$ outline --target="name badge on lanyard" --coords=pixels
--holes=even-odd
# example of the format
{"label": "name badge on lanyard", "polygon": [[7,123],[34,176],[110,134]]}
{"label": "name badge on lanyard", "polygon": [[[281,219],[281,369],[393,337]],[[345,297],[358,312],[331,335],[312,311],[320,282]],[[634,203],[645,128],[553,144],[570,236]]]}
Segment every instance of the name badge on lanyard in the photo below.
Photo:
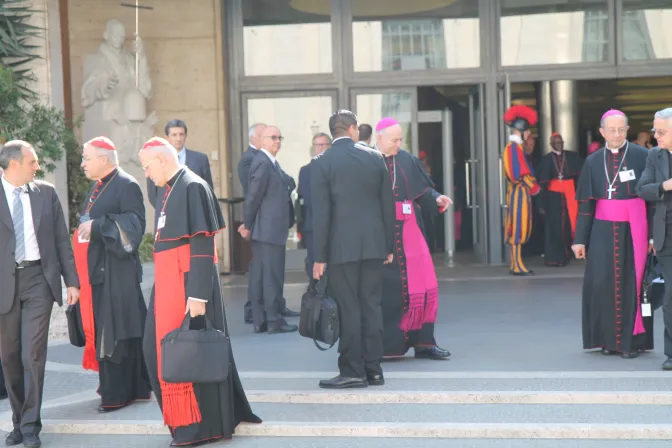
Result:
{"label": "name badge on lanyard", "polygon": [[631,181],[636,179],[635,175],[634,170],[631,169],[626,171],[627,170],[621,171],[619,173],[619,178],[620,182],[626,182]]}
{"label": "name badge on lanyard", "polygon": [[166,215],[162,212],[161,211],[161,215],[158,220],[157,229],[159,229],[159,230],[165,227],[166,219]]}
{"label": "name badge on lanyard", "polygon": [[406,202],[402,204],[402,212],[404,215],[408,215],[412,214],[412,212],[411,203]]}

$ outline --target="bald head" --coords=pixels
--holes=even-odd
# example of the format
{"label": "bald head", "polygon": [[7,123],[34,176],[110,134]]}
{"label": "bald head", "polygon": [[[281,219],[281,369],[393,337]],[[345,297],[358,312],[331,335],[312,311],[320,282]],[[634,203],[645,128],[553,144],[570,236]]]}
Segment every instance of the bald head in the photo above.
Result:
{"label": "bald head", "polygon": [[146,143],[139,153],[140,162],[142,166],[146,176],[150,178],[157,186],[161,187],[165,185],[170,179],[180,168],[176,149],[165,139],[155,137]]}
{"label": "bald head", "polygon": [[261,137],[261,147],[270,153],[275,157],[279,151],[281,147],[281,143],[283,139],[280,129],[277,127],[272,125],[268,125],[262,130]]}
{"label": "bald head", "polygon": [[398,153],[403,143],[403,130],[400,124],[395,124],[378,131],[376,135],[377,139],[377,146],[380,151],[387,156],[392,156]]}

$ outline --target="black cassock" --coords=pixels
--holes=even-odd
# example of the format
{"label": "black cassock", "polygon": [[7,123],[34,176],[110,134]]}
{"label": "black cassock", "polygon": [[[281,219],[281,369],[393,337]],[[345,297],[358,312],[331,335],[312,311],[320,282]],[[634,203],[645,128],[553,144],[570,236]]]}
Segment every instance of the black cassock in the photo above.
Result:
{"label": "black cassock", "polygon": [[[142,340],[147,309],[141,289],[142,267],[138,254],[138,250],[145,228],[145,211],[141,189],[136,180],[118,167],[105,177],[92,185],[88,201],[83,206],[81,211],[82,221],[93,219],[88,250],[88,271],[92,294],[96,340],[96,355],[98,359],[101,402],[102,407],[115,408],[137,400],[150,399],[150,386],[142,352]],[[125,237],[122,242],[121,231]]]}
{"label": "black cassock", "polygon": [[561,155],[551,152],[543,157],[537,169],[537,179],[542,187],[542,191],[538,200],[539,208],[545,211],[544,263],[553,266],[564,266],[572,257],[571,245],[573,236],[568,205],[565,194],[549,190],[552,181],[559,181],[573,182],[575,188],[571,198],[574,199],[576,184],[581,173],[583,160],[575,151],[564,151]]}
{"label": "black cassock", "polygon": [[[184,315],[187,296],[207,301],[206,316],[215,328],[228,334],[215,251],[214,235],[225,227],[221,210],[212,190],[203,180],[187,168],[183,168],[167,183],[170,187],[162,199],[157,200],[157,230],[161,225],[161,216],[165,216],[165,226],[158,230],[154,246],[155,258],[155,283],[150,300],[144,343],[144,350],[152,388],[166,420],[162,387],[159,377],[159,361],[157,357],[157,329],[162,327],[161,317],[166,300],[165,287],[180,290],[176,328]],[[251,410],[236,368],[232,351],[230,351],[229,377],[223,383],[193,384],[193,388],[202,420],[198,423],[173,426],[169,424],[175,445],[185,445],[230,438],[241,421],[257,423],[262,422]],[[180,266],[180,276],[162,269],[162,259]],[[204,318],[192,319],[192,328],[202,328],[205,324]],[[188,271],[181,271],[188,264]]]}
{"label": "black cassock", "polygon": [[[413,346],[435,346],[434,329],[434,323],[426,323],[420,330],[405,332],[399,328],[405,308],[409,306],[409,297],[408,290],[403,281],[407,277],[406,266],[400,266],[399,260],[404,258],[403,233],[403,221],[396,221],[395,232],[395,250],[393,262],[385,266],[382,307],[383,311],[384,340],[384,356],[402,356]],[[393,188],[395,202],[412,201],[418,226],[426,237],[425,229],[422,221],[423,211],[426,215],[435,216],[439,214],[436,199],[440,194],[433,188],[434,184],[424,170],[419,159],[411,155],[406,150],[401,150],[395,157],[385,157],[387,167],[394,184]]]}
{"label": "black cassock", "polygon": [[[636,293],[641,286],[637,284],[635,269],[635,257],[630,223],[604,220],[595,218],[597,200],[608,200],[609,184],[613,181],[612,201],[638,199],[635,188],[644,169],[648,153],[645,148],[627,142],[615,154],[603,147],[588,157],[585,162],[577,189],[579,208],[574,244],[584,244],[587,250],[582,299],[583,349],[601,348],[622,353],[630,353],[653,348],[652,329],[652,318],[643,318],[645,333],[633,334],[638,306]],[[633,170],[636,179],[622,182],[618,174],[619,166],[621,171]],[[626,145],[629,150],[623,161]]]}

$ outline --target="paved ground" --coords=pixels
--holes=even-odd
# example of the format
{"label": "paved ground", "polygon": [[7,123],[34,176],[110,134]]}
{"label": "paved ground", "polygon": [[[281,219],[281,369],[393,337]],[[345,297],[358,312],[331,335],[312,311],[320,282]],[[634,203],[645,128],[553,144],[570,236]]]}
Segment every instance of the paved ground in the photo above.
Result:
{"label": "paved ground", "polygon": [[[387,385],[376,390],[392,393],[399,391],[471,392],[554,391],[570,394],[586,391],[668,393],[672,388],[672,375],[662,373],[662,317],[658,311],[655,319],[656,349],[632,361],[585,352],[581,348],[580,294],[582,265],[576,264],[566,269],[535,268],[538,276],[520,279],[507,276],[505,268],[466,267],[451,269],[439,266],[441,294],[436,340],[454,354],[449,361],[414,360],[411,353],[403,359],[384,362]],[[642,425],[634,429],[665,433],[672,418],[670,406],[601,404],[574,405],[474,404],[399,405],[362,403],[341,405],[313,403],[292,404],[272,403],[256,398],[260,391],[284,391],[317,392],[317,380],[336,374],[336,351],[318,352],[311,342],[295,334],[280,335],[256,334],[242,320],[246,278],[225,275],[223,281],[226,309],[236,362],[256,412],[270,425],[298,422],[306,427],[305,437],[236,437],[232,444],[238,447],[319,447],[323,448],[348,447],[475,447],[588,447],[670,447],[670,440],[644,440],[645,436],[619,441],[622,435],[602,436],[600,440],[522,440],[493,436],[500,423],[507,432],[527,424],[526,430],[549,429],[558,424],[573,434],[586,430],[575,425],[610,428],[609,424]],[[146,422],[146,435],[58,434],[44,433],[44,447],[165,447],[170,441],[160,428],[160,415],[155,402],[143,403],[102,417],[95,413],[97,376],[80,371],[81,351],[63,342],[56,332],[52,332],[45,389],[43,420],[62,429],[62,423],[86,421],[88,426],[108,422]],[[407,434],[396,438],[310,437],[316,430],[310,426],[326,422],[403,424],[434,422],[441,431],[436,434],[453,434],[459,423],[490,425],[482,438],[451,439],[409,438]],[[305,279],[302,272],[288,272],[285,293],[289,307],[298,310]],[[0,410],[6,427],[8,404],[2,400]],[[143,289],[148,290],[153,280],[150,265]]]}

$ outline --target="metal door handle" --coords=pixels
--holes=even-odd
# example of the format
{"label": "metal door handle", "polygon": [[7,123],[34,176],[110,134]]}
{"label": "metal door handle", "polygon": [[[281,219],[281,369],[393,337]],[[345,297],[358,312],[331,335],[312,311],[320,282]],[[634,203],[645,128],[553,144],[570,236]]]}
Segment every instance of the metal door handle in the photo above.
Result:
{"label": "metal door handle", "polygon": [[503,180],[503,160],[500,156],[499,161],[499,177],[500,207],[504,208],[508,208],[504,200],[503,185],[504,185]]}
{"label": "metal door handle", "polygon": [[472,209],[476,209],[480,207],[478,204],[473,204],[471,200],[471,164],[478,162],[478,159],[469,159],[465,161],[466,192],[466,196],[467,208]]}

